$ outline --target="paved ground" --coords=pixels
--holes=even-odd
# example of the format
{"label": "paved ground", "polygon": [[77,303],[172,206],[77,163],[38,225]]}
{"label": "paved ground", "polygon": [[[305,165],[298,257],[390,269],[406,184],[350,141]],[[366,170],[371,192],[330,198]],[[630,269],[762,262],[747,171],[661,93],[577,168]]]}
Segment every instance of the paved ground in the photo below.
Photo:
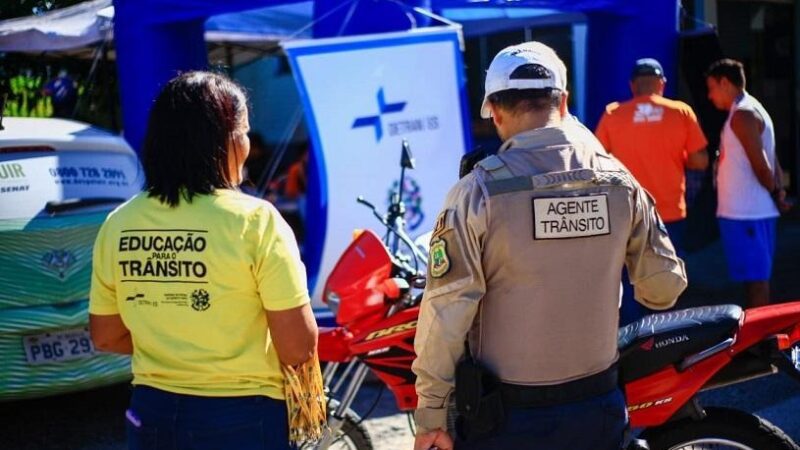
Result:
{"label": "paved ground", "polygon": [[[0,403],[0,449],[8,450],[27,449],[103,450],[124,449],[123,412],[126,406],[128,394],[126,386],[115,386],[89,392],[30,401]],[[800,383],[781,375],[751,381],[702,395],[703,404],[725,405],[756,412],[779,426],[800,442]],[[686,260],[690,278],[690,287],[681,299],[681,306],[740,302],[743,297],[739,287],[727,281],[724,259],[720,243],[716,241],[688,255]],[[773,287],[775,301],[787,301],[800,298],[800,215],[782,219],[779,227],[778,246]],[[382,450],[409,449],[412,441],[406,416],[397,412],[391,394],[386,390],[366,423],[376,448]],[[356,408],[362,414],[368,411],[381,390],[374,385],[361,391]]]}

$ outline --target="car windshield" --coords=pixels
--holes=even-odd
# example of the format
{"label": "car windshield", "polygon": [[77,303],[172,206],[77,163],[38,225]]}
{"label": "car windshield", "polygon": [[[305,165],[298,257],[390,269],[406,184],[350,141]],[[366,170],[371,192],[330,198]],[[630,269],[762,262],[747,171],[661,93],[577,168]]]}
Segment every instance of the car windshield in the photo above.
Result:
{"label": "car windshield", "polygon": [[121,152],[75,151],[51,151],[47,152],[27,152],[0,154],[0,220],[32,219],[40,215],[60,214],[101,205],[113,206],[127,199],[139,191],[142,184],[143,174],[134,155]]}

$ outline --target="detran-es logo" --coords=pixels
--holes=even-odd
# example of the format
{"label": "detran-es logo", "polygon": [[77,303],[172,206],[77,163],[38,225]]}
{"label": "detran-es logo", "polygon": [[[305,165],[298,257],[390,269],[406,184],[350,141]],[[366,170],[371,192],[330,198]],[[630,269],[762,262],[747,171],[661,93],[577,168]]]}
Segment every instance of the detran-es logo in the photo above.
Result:
{"label": "detran-es logo", "polygon": [[361,127],[366,127],[370,126],[374,127],[376,141],[379,142],[383,136],[383,128],[381,120],[382,115],[386,114],[395,113],[403,111],[406,105],[406,102],[387,103],[385,99],[383,86],[377,91],[378,115],[359,117],[355,119],[351,127],[353,129]]}

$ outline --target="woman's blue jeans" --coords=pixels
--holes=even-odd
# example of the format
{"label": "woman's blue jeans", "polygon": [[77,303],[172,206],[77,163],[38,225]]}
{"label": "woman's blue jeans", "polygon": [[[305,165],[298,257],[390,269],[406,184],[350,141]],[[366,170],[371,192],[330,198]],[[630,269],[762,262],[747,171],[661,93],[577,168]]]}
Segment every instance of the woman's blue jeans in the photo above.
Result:
{"label": "woman's blue jeans", "polygon": [[171,393],[146,386],[135,386],[126,416],[126,424],[129,449],[134,450],[289,450],[287,412],[285,402],[264,396],[228,397],[204,397]]}

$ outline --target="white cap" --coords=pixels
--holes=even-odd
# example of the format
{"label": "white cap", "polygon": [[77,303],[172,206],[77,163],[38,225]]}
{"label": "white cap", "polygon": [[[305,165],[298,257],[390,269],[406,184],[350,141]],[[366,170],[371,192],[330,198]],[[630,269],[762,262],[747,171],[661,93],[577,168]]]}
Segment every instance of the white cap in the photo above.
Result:
{"label": "white cap", "polygon": [[[485,84],[485,94],[481,109],[481,117],[486,118],[492,117],[488,104],[488,97],[496,92],[512,89],[538,89],[551,88],[566,91],[567,79],[566,67],[554,50],[543,43],[532,41],[508,47],[499,52],[492,61],[487,72]],[[527,64],[537,64],[550,71],[551,77],[542,79],[510,79],[511,74],[518,68]]]}

